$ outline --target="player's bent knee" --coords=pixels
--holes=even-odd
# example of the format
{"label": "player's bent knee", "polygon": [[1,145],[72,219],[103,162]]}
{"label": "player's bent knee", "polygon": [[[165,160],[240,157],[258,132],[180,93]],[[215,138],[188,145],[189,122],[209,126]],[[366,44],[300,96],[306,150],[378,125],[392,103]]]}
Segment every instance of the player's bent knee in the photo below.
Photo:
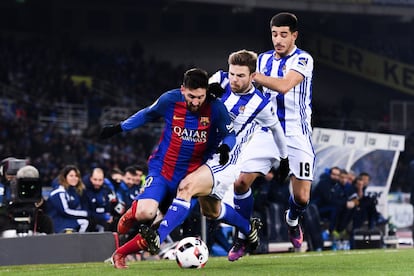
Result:
{"label": "player's bent knee", "polygon": [[303,206],[307,205],[309,201],[309,196],[308,196],[304,194],[299,194],[301,195],[295,195],[295,197],[294,198],[296,203]]}
{"label": "player's bent knee", "polygon": [[148,221],[152,220],[156,217],[157,213],[156,210],[149,210],[142,209],[137,211],[136,216],[137,220],[142,221]]}

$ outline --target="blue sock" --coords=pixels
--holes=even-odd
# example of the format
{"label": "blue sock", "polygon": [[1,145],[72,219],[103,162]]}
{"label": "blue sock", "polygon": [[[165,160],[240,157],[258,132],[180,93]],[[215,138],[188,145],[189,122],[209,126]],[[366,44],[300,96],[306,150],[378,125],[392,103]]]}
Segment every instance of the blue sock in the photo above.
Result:
{"label": "blue sock", "polygon": [[249,187],[249,189],[246,193],[242,194],[234,194],[234,202],[235,210],[242,216],[246,219],[249,220],[253,211],[253,196],[252,191]]}
{"label": "blue sock", "polygon": [[305,211],[308,205],[308,203],[305,205],[300,205],[296,203],[292,195],[290,195],[289,200],[289,219],[294,220],[298,219]]}
{"label": "blue sock", "polygon": [[223,221],[223,222],[236,227],[244,234],[247,236],[250,232],[250,220],[248,220],[241,216],[234,208],[227,204],[222,202],[221,207],[221,211],[220,216],[216,219]]}
{"label": "blue sock", "polygon": [[172,203],[167,212],[158,229],[158,233],[160,237],[160,243],[162,243],[169,234],[178,226],[182,224],[185,219],[186,219],[190,212],[190,203],[180,199],[175,198]]}

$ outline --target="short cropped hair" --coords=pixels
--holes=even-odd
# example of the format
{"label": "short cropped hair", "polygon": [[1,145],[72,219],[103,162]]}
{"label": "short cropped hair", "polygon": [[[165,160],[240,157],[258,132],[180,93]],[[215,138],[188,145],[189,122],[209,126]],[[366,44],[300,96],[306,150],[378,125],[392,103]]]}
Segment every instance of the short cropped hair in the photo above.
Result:
{"label": "short cropped hair", "polygon": [[297,17],[293,14],[288,12],[282,12],[275,15],[271,18],[270,24],[270,28],[274,27],[273,26],[277,27],[288,26],[291,33],[298,31],[298,21]]}
{"label": "short cropped hair", "polygon": [[251,75],[253,73],[256,71],[257,55],[255,52],[246,50],[239,50],[239,51],[231,53],[229,56],[228,60],[228,64],[231,65],[247,66]]}
{"label": "short cropped hair", "polygon": [[208,87],[208,74],[205,70],[198,68],[188,69],[184,74],[183,83],[184,88],[185,87],[194,90],[194,89],[203,88],[207,89]]}

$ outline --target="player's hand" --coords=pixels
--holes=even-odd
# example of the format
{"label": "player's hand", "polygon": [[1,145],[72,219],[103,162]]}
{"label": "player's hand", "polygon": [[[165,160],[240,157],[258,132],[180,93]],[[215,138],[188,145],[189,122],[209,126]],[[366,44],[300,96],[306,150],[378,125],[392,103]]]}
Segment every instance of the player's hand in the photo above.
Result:
{"label": "player's hand", "polygon": [[279,183],[283,183],[285,181],[289,174],[290,170],[289,166],[289,162],[288,157],[284,158],[280,158],[280,161],[277,175],[277,179]]}
{"label": "player's hand", "polygon": [[219,83],[210,83],[207,90],[207,97],[212,100],[212,99],[216,99],[221,97],[223,95],[224,91],[224,90]]}
{"label": "player's hand", "polygon": [[99,138],[102,139],[106,139],[110,137],[114,136],[114,135],[122,132],[122,128],[121,128],[120,124],[113,125],[111,124],[112,125],[107,125],[103,127],[100,133]]}
{"label": "player's hand", "polygon": [[225,144],[221,144],[217,149],[217,153],[220,155],[219,162],[220,165],[225,165],[229,160],[229,154],[230,150],[229,146]]}
{"label": "player's hand", "polygon": [[353,209],[355,207],[355,203],[352,199],[351,201],[347,201],[346,204],[347,209]]}

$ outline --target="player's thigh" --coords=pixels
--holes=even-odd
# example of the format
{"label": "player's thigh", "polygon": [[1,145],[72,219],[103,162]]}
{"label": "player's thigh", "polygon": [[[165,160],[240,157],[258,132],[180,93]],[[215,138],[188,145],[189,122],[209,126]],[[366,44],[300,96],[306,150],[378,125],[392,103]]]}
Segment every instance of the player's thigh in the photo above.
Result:
{"label": "player's thigh", "polygon": [[315,156],[312,144],[309,137],[303,136],[288,136],[287,139],[288,144],[288,148],[289,166],[292,174],[299,180],[303,180],[312,181],[313,179],[314,168]]}
{"label": "player's thigh", "polygon": [[212,172],[209,166],[203,165],[197,169],[193,172],[186,176],[180,183],[178,188],[177,197],[186,199],[190,200],[192,196],[202,196],[209,195],[212,189],[213,183],[213,179]]}
{"label": "player's thigh", "polygon": [[169,192],[169,182],[164,178],[160,176],[148,176],[146,179],[146,186],[143,192],[135,198],[138,200],[137,209],[137,219],[142,220],[149,220],[155,218],[160,203],[167,199],[166,198]]}

